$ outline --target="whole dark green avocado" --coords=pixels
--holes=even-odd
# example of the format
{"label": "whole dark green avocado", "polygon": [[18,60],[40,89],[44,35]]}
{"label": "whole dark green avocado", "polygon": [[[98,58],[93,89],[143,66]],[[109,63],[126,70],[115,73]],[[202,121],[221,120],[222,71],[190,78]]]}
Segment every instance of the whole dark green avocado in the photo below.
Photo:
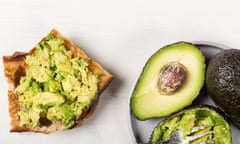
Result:
{"label": "whole dark green avocado", "polygon": [[240,127],[240,50],[234,49],[228,49],[220,52],[212,59],[211,59],[207,68],[206,75],[206,86],[208,91],[210,95],[213,100],[238,127]]}

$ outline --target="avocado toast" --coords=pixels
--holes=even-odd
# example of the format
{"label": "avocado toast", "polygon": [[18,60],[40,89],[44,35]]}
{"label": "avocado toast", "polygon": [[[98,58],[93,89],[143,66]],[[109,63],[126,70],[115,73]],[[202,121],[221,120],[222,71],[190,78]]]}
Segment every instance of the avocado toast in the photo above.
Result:
{"label": "avocado toast", "polygon": [[79,127],[85,118],[86,119],[93,112],[96,107],[100,94],[105,89],[112,79],[112,75],[92,59],[88,57],[85,53],[69,40],[60,34],[57,30],[54,29],[31,50],[28,53],[16,52],[11,56],[3,56],[4,72],[10,86],[8,91],[9,111],[11,122],[11,132],[17,132],[30,131],[48,134],[58,130],[64,130]]}

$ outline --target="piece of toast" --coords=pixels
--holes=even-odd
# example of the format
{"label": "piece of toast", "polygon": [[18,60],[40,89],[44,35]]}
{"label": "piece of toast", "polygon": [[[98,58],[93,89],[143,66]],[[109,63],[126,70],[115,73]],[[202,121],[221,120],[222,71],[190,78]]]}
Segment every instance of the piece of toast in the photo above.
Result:
{"label": "piece of toast", "polygon": [[[17,114],[17,113],[20,109],[20,107],[18,103],[18,96],[14,93],[14,89],[19,85],[21,77],[26,75],[27,67],[28,67],[26,63],[25,64],[26,55],[30,55],[34,53],[35,52],[35,48],[34,48],[27,53],[21,52],[15,52],[13,55],[9,56],[3,56],[4,73],[8,80],[9,86],[8,94],[9,108],[9,113],[11,121],[11,127],[10,132],[17,132],[30,131],[48,134],[58,130],[61,129],[61,123],[59,122],[54,123],[50,125],[49,126],[48,122],[44,122],[44,120],[41,121],[43,126],[39,126],[35,128],[34,129],[26,126],[20,126],[20,120]],[[83,112],[83,113],[71,128],[79,127],[85,119],[89,117],[93,112],[95,109],[98,102],[99,96],[102,91],[106,88],[112,79],[112,75],[91,58],[90,58],[80,49],[72,42],[68,39],[59,33],[57,30],[54,29],[49,32],[56,37],[61,37],[64,41],[65,46],[67,49],[72,51],[74,57],[86,58],[89,62],[89,68],[93,73],[98,75],[99,77],[98,89],[99,93],[98,94],[91,104],[91,106]],[[40,41],[44,41],[45,38],[44,38]]]}

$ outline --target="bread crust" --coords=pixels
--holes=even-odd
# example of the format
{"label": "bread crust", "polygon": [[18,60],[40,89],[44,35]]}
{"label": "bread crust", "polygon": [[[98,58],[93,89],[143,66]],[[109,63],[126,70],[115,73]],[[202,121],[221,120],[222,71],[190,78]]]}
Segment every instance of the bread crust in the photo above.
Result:
{"label": "bread crust", "polygon": [[[9,86],[8,95],[9,114],[11,121],[11,127],[10,132],[20,132],[29,131],[47,134],[54,132],[60,129],[61,127],[61,123],[57,122],[47,126],[37,127],[33,129],[29,127],[25,126],[20,126],[20,120],[18,116],[17,117],[17,113],[20,109],[20,107],[18,103],[18,96],[14,93],[14,89],[19,85],[21,77],[26,75],[27,67],[28,67],[25,61],[27,55],[32,55],[35,51],[35,47],[28,52],[29,53],[21,52],[15,52],[13,55],[9,56],[3,56],[3,59],[4,73],[7,78]],[[99,93],[98,94],[92,102],[91,104],[75,122],[75,124],[70,128],[75,128],[80,126],[83,122],[86,119],[93,113],[96,108],[99,98],[100,95],[109,84],[113,78],[113,76],[99,64],[95,61],[87,56],[84,51],[83,51],[72,42],[68,39],[59,33],[56,29],[53,29],[49,32],[56,37],[61,37],[64,41],[65,47],[73,52],[73,57],[76,57],[88,59],[89,63],[89,68],[93,73],[98,75],[99,77],[98,89]],[[44,38],[39,42],[44,41],[45,38]]]}

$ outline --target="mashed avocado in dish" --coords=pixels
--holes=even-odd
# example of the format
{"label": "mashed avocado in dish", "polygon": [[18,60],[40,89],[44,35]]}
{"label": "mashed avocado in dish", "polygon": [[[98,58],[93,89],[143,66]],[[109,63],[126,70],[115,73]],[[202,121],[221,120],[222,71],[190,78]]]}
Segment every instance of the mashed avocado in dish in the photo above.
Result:
{"label": "mashed avocado in dish", "polygon": [[[205,143],[202,141],[210,141],[207,143],[212,144],[232,144],[231,128],[228,122],[224,118],[221,111],[211,106],[203,105],[201,106],[194,107],[187,109],[185,109],[174,114],[159,123],[154,129],[151,135],[150,139],[149,144],[155,144],[162,140],[167,140],[171,138],[172,133],[180,129],[183,133],[182,132],[182,137],[184,140],[188,136],[200,135],[204,133],[211,132],[213,132],[199,138],[189,142],[189,144],[200,144]],[[202,129],[195,132],[192,132],[193,129],[198,127],[203,127]]]}
{"label": "mashed avocado in dish", "polygon": [[20,119],[20,124],[30,126],[28,127],[34,128],[40,125],[41,118],[47,119],[53,123],[59,121],[62,123],[62,130],[69,128],[74,124],[75,120],[79,118],[86,108],[87,109],[91,104],[91,103],[98,94],[98,76],[89,70],[88,66],[89,64],[87,59],[73,57],[72,51],[66,49],[64,45],[64,39],[55,37],[53,35],[49,34],[44,40],[37,45],[34,54],[26,56],[26,61],[28,68],[26,76],[22,77],[18,86],[16,87],[15,92],[18,96],[18,100],[21,110],[17,113]]}

